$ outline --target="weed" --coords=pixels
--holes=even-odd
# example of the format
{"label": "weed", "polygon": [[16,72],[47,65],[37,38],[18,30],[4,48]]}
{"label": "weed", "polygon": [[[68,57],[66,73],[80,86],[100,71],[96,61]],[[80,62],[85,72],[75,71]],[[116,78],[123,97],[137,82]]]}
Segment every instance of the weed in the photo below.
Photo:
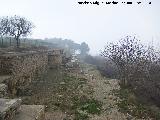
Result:
{"label": "weed", "polygon": [[148,119],[150,117],[154,119],[160,119],[160,112],[156,111],[157,112],[153,112],[150,108],[150,107],[143,104],[139,101],[136,98],[132,90],[130,89],[124,88],[119,89],[121,90],[114,90],[113,93],[119,97],[122,100],[117,103],[117,104],[119,108],[120,111],[124,113],[127,113],[131,115],[137,117],[135,118],[144,119]]}
{"label": "weed", "polygon": [[88,120],[89,118],[88,114],[87,114],[83,112],[77,111],[75,115],[76,116],[75,120]]}
{"label": "weed", "polygon": [[[74,101],[74,104],[73,109],[77,110],[76,111],[76,116],[75,114],[76,120],[87,120],[89,114],[100,114],[102,105],[102,103],[92,98],[88,99],[87,96],[74,96],[72,100]],[[86,119],[81,119],[84,118]]]}
{"label": "weed", "polygon": [[79,105],[80,109],[80,110],[85,111],[88,113],[93,114],[100,114],[101,110],[101,106],[100,102],[93,99],[92,100],[88,100],[88,101],[84,103],[82,102],[80,106]]}

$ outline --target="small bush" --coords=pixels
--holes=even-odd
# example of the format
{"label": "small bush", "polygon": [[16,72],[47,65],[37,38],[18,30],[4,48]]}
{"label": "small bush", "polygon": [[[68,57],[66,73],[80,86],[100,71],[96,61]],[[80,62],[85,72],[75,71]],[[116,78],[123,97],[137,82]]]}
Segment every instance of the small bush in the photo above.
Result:
{"label": "small bush", "polygon": [[121,98],[121,102],[120,100],[117,104],[119,108],[119,109],[121,112],[129,114],[139,119],[148,119],[149,117],[155,119],[155,120],[159,120],[160,118],[160,112],[158,110],[156,111],[153,110],[153,107],[151,110],[150,106],[148,106],[144,105],[141,101],[140,103],[140,100],[138,100],[131,89],[123,88],[122,88],[119,90],[114,91],[114,94]]}
{"label": "small bush", "polygon": [[101,110],[101,106],[100,102],[99,102],[95,100],[88,100],[87,102],[83,103],[81,103],[80,108],[80,110],[85,111],[90,114],[100,114]]}

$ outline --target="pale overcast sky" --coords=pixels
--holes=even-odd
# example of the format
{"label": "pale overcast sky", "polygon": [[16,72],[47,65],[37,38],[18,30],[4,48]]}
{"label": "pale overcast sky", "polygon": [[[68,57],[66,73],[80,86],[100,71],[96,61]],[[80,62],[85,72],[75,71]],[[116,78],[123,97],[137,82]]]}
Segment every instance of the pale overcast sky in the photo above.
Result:
{"label": "pale overcast sky", "polygon": [[[131,1],[135,2],[131,5],[123,4],[119,4],[115,5],[111,4],[110,5],[102,4],[98,6],[96,5],[80,5],[76,2],[81,1],[86,1],[84,0],[0,0],[0,16],[5,16],[18,15],[23,16],[27,18],[34,23],[36,27],[33,31],[33,33],[31,37],[36,38],[49,38],[58,37],[71,39],[76,42],[80,43],[84,41],[88,43],[91,49],[91,53],[98,54],[99,50],[103,48],[107,42],[117,40],[128,35],[136,35],[144,41],[149,41],[153,40],[159,46],[160,36],[160,0],[123,0],[125,1]],[[98,0],[103,2],[110,1],[114,1],[112,0]],[[138,5],[136,2],[138,2],[141,1],[142,3]],[[151,1],[152,5],[147,3]],[[123,1],[121,0],[114,0],[117,1]],[[92,1],[94,0],[87,0]]]}

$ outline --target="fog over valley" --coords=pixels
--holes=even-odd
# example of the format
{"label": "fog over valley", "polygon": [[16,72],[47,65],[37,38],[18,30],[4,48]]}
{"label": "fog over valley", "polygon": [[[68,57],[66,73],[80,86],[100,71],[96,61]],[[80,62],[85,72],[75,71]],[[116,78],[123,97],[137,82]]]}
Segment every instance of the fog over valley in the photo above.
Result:
{"label": "fog over valley", "polygon": [[[1,4],[0,11],[0,16],[7,16],[18,15],[26,17],[34,23],[36,27],[33,31],[33,34],[29,37],[36,38],[42,38],[40,39],[49,38],[54,38],[54,37],[66,39],[70,39],[76,42],[80,43],[84,41],[89,45],[91,54],[99,54],[99,50],[103,49],[105,43],[118,40],[128,35],[135,35],[139,37],[143,41],[148,42],[153,40],[157,45],[159,44],[160,34],[159,36],[160,30],[160,23],[159,25],[160,17],[160,11],[159,13],[160,5],[160,0],[150,0],[153,4],[138,4],[140,5],[135,4],[129,5],[125,4],[125,5],[121,4],[113,5],[79,5],[77,0],[68,0],[70,1],[62,0],[13,0],[0,0]],[[148,0],[141,0],[141,2],[145,2]],[[122,1],[118,0],[116,1]]]}

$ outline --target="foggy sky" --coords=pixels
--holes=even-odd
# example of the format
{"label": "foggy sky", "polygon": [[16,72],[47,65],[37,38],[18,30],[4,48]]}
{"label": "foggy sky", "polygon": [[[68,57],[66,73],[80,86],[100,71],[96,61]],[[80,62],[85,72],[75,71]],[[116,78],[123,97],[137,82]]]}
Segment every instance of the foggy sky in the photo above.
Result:
{"label": "foggy sky", "polygon": [[[50,38],[59,37],[73,40],[76,42],[80,43],[84,41],[89,44],[92,54],[98,54],[100,49],[104,49],[103,48],[107,42],[119,40],[119,39],[128,35],[135,35],[139,38],[144,42],[149,43],[153,40],[156,45],[159,46],[160,34],[160,0],[150,0],[152,3],[151,5],[147,4],[148,0],[139,0],[136,2],[140,1],[145,4],[136,5],[138,4],[130,5],[125,4],[111,5],[99,5],[101,6],[93,5],[80,5],[76,2],[85,0],[0,0],[0,16],[4,16],[19,15],[25,17],[29,20],[33,22],[36,27],[33,31],[33,34],[29,37],[45,39],[46,38]],[[111,0],[98,0],[101,1],[113,1]],[[123,0],[126,1],[136,1],[134,0]],[[121,0],[115,0],[118,1],[123,1]],[[94,1],[90,0],[88,1]]]}

